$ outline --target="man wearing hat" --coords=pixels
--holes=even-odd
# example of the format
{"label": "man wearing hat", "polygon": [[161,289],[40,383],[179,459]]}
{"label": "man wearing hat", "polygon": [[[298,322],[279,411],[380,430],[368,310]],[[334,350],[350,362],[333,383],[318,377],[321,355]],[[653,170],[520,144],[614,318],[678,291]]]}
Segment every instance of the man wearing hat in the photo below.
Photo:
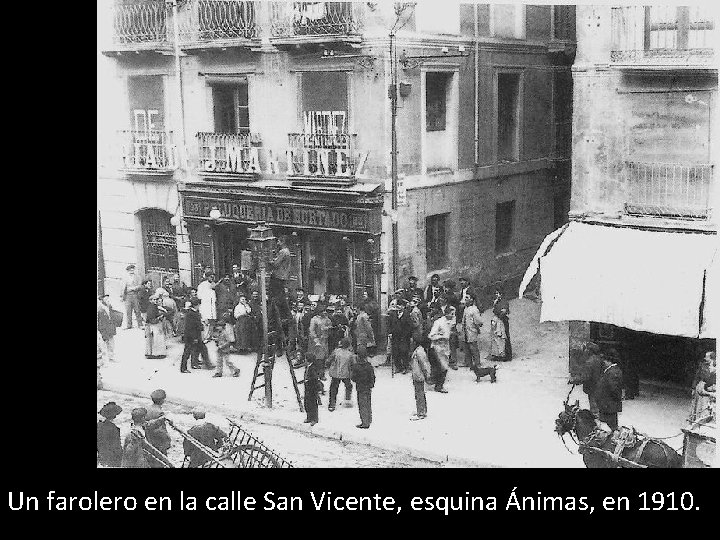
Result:
{"label": "man wearing hat", "polygon": [[181,373],[191,373],[187,368],[187,360],[191,357],[191,364],[193,368],[197,368],[198,357],[202,354],[205,365],[210,366],[209,354],[207,348],[202,339],[203,329],[203,323],[198,308],[201,302],[199,298],[194,297],[190,299],[190,306],[187,311],[185,321],[185,328],[183,336],[184,348],[180,365],[180,369]]}
{"label": "man wearing hat", "polygon": [[391,345],[393,358],[397,372],[404,374],[408,372],[409,366],[410,341],[412,334],[412,325],[410,315],[410,310],[406,308],[408,303],[403,299],[399,299],[397,303],[397,309],[388,313],[388,329],[392,337]]}
{"label": "man wearing hat", "polygon": [[[206,411],[200,407],[196,407],[193,411],[193,417],[197,423],[189,429],[187,433],[203,445],[214,451],[218,450],[227,438],[227,434],[210,422],[205,421]],[[189,468],[196,468],[201,466],[205,463],[210,460],[207,454],[187,439],[183,440],[183,447],[185,455],[189,460]]]}
{"label": "man wearing hat", "polygon": [[323,361],[316,359],[312,352],[308,352],[305,357],[307,366],[303,383],[304,391],[304,406],[306,414],[306,419],[303,423],[308,423],[312,426],[319,422],[318,401],[318,395],[322,388],[322,384],[319,379],[321,373],[324,373]]}
{"label": "man wearing hat", "polygon": [[440,278],[438,274],[432,274],[430,282],[423,291],[423,303],[424,309],[423,314],[424,318],[430,309],[430,305],[436,301],[439,297],[442,292],[442,288],[440,286]]}
{"label": "man wearing hat", "polygon": [[[159,389],[152,392],[150,396],[152,403],[147,411],[146,420],[146,440],[166,456],[171,445],[171,441],[165,421],[165,415],[162,406],[166,398],[166,391]],[[153,461],[153,467],[160,467],[160,465]]]}
{"label": "man wearing hat", "polygon": [[140,276],[136,275],[135,271],[136,267],[133,263],[126,267],[127,275],[124,277],[121,298],[125,302],[126,310],[126,328],[132,328],[132,314],[135,313],[139,329],[143,327],[143,323],[139,300],[139,294],[142,287],[142,282]]}
{"label": "man wearing hat", "polygon": [[147,410],[144,408],[136,408],[131,411],[132,422],[130,431],[124,440],[121,466],[125,468],[149,468],[148,461],[144,453],[143,448],[145,444],[145,429]]}
{"label": "man wearing hat", "polygon": [[418,278],[415,276],[411,276],[407,278],[407,283],[405,287],[405,300],[410,301],[416,296],[423,298],[423,290],[417,287]]}
{"label": "man wearing hat", "polygon": [[358,410],[361,423],[355,426],[361,429],[368,429],[372,421],[372,412],[371,395],[375,382],[375,375],[373,366],[369,362],[364,352],[358,355],[357,362],[352,365],[351,372],[351,380],[355,382],[358,405]]}
{"label": "man wearing hat", "polygon": [[113,401],[105,404],[98,413],[105,419],[97,423],[97,462],[107,467],[121,467],[123,451],[121,445],[120,428],[112,421],[124,410]]}
{"label": "man wearing hat", "polygon": [[622,411],[622,392],[623,380],[622,373],[618,365],[619,355],[615,349],[609,349],[606,353],[602,355],[603,365],[603,370],[601,374],[595,390],[595,398],[599,412],[599,420],[606,423],[611,429],[616,430],[618,427],[618,413]]}
{"label": "man wearing hat", "polygon": [[108,300],[109,296],[108,294],[98,295],[97,323],[97,327],[105,344],[107,352],[108,358],[111,361],[115,361],[114,352],[114,337],[116,333],[116,327],[110,312],[111,307]]}
{"label": "man wearing hat", "polygon": [[325,360],[328,356],[329,339],[332,327],[332,323],[330,316],[334,313],[334,309],[331,305],[323,309],[319,309],[317,314],[311,318],[308,334],[308,352],[312,354],[323,368],[320,378],[325,381],[324,365],[325,367]]}

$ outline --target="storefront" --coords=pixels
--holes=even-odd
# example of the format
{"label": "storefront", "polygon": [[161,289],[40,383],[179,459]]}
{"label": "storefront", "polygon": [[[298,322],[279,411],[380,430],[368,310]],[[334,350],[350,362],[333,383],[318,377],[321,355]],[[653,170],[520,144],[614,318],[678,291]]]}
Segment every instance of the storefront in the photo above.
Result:
{"label": "storefront", "polygon": [[688,389],[699,361],[707,350],[715,350],[718,311],[716,290],[718,281],[717,236],[711,233],[647,230],[596,223],[572,222],[548,236],[541,246],[526,273],[519,291],[521,297],[536,272],[540,272],[541,321],[570,321],[569,373],[572,380],[580,382],[586,358],[585,345],[590,342],[617,348],[625,370],[642,380]]}
{"label": "storefront", "polygon": [[[308,188],[263,189],[257,182],[252,188],[243,188],[242,193],[228,188],[188,184],[180,189],[184,219],[188,230],[194,285],[200,281],[203,266],[211,265],[220,276],[231,274],[233,263],[248,269],[252,266],[247,231],[259,221],[265,221],[276,237],[287,236],[292,256],[292,271],[289,286],[291,290],[301,287],[309,294],[346,295],[356,301],[365,290],[375,298],[379,296],[381,275],[380,250],[382,191],[378,184],[358,184],[350,188],[318,192]],[[216,208],[221,216],[214,220],[209,214]]]}

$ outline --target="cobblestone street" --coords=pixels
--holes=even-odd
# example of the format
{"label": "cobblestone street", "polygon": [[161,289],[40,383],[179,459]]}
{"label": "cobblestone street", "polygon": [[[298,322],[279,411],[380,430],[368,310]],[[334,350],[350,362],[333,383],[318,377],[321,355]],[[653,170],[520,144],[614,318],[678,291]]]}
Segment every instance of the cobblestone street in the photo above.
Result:
{"label": "cobblestone street", "polygon": [[[280,427],[261,424],[242,420],[240,424],[296,467],[321,467],[384,468],[388,467],[409,468],[441,467],[441,464],[421,459],[417,459],[402,453],[384,451],[370,446],[333,440],[310,435]],[[151,403],[149,398],[144,399],[108,391],[98,391],[97,396],[97,411],[108,401],[114,401],[124,409],[115,422],[120,428],[123,441],[129,430],[131,410],[136,407],[146,407]],[[189,408],[167,402],[164,406],[167,415],[177,426],[186,431],[192,426],[194,422]],[[176,431],[169,429],[169,433],[174,442],[169,453],[170,460],[179,467],[183,461],[182,438]],[[213,413],[210,406],[206,419],[227,432],[229,428],[227,420],[221,415]]]}

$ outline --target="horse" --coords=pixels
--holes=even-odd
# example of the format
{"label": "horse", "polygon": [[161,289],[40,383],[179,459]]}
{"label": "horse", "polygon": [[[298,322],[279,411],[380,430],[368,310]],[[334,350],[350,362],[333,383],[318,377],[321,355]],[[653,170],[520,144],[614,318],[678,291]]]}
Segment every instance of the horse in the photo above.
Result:
{"label": "horse", "polygon": [[[568,404],[569,394],[564,403],[564,411],[560,413],[555,422],[555,431],[565,444],[564,436],[567,432],[579,446],[586,468],[620,468],[624,466],[610,455],[618,456],[636,464],[635,466],[651,468],[682,468],[682,458],[674,449],[661,440],[645,437],[623,426],[619,431],[611,432],[596,421],[594,416],[588,409],[581,409],[577,399],[573,405]],[[593,447],[610,453],[594,451]],[[633,467],[631,463],[625,467]]]}

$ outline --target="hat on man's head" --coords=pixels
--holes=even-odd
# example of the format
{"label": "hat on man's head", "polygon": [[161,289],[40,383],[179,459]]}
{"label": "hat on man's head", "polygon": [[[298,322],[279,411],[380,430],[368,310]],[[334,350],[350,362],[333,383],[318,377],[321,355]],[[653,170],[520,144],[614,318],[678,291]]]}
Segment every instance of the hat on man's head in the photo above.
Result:
{"label": "hat on man's head", "polygon": [[156,389],[158,390],[153,391],[150,396],[153,401],[163,400],[166,399],[166,393],[165,391],[161,389]]}
{"label": "hat on man's head", "polygon": [[464,276],[461,276],[457,279],[460,281],[464,281],[469,282],[468,278]]}
{"label": "hat on man's head", "polygon": [[454,289],[456,285],[454,281],[450,280],[448,280],[444,282],[444,286],[450,289]]}
{"label": "hat on man's head", "polygon": [[332,305],[328,305],[325,309],[326,312],[330,312],[334,313],[336,308]]}
{"label": "hat on man's head", "polygon": [[135,269],[136,267],[136,265],[135,264],[131,264],[126,267],[126,271],[128,271],[132,269]]}
{"label": "hat on man's head", "polygon": [[121,413],[123,409],[113,401],[107,403],[103,406],[99,412],[99,414],[107,419],[112,419]]}
{"label": "hat on man's head", "polygon": [[409,282],[411,280],[418,281],[418,278],[415,276],[410,276],[407,278]]}
{"label": "hat on man's head", "polygon": [[206,415],[206,411],[203,407],[197,406],[199,407],[195,407],[192,411],[193,417],[196,419],[204,419]]}
{"label": "hat on man's head", "polygon": [[136,408],[131,411],[131,417],[133,422],[136,423],[140,422],[140,421],[144,420],[147,414],[147,409],[140,407],[141,408]]}
{"label": "hat on man's head", "polygon": [[397,289],[394,294],[398,294],[401,295],[405,293],[405,289],[403,288],[399,288],[401,289]]}

